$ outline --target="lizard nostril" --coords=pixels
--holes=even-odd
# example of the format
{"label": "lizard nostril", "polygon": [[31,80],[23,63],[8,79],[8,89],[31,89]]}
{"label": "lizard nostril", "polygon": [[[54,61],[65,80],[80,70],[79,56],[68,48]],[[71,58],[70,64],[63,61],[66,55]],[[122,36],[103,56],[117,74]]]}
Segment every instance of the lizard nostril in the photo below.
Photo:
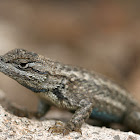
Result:
{"label": "lizard nostril", "polygon": [[3,59],[0,55],[0,61],[3,61]]}

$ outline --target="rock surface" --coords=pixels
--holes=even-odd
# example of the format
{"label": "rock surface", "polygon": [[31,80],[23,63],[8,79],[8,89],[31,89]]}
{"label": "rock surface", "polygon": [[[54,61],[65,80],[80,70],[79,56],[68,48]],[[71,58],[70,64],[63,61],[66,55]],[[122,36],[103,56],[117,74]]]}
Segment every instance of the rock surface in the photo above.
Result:
{"label": "rock surface", "polygon": [[[85,139],[92,140],[140,140],[140,135],[135,134],[131,132],[123,132],[116,130],[110,129],[103,127],[103,128],[91,126],[86,124],[85,123],[82,127],[82,136],[80,133],[74,132],[73,132],[66,136],[64,136],[60,134],[55,135],[48,132],[49,127],[50,127],[55,124],[55,121],[53,120],[45,120],[41,121],[41,120],[30,119],[23,117],[19,117],[12,114],[8,112],[4,109],[6,105],[7,103],[6,98],[5,100],[4,93],[3,95],[1,91],[0,94],[0,103],[2,103],[2,105],[4,105],[4,108],[0,105],[0,140],[12,140],[10,139],[17,140],[17,139],[24,140],[32,140],[30,139],[36,140],[40,140],[38,139],[45,140],[59,140],[57,139],[65,140],[69,139],[70,140],[87,140]],[[3,102],[5,102],[5,106],[3,103]]]}

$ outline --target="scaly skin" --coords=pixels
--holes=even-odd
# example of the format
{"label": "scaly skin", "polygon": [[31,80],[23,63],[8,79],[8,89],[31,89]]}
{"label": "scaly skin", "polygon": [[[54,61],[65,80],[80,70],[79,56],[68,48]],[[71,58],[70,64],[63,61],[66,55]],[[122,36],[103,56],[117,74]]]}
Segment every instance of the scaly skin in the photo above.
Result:
{"label": "scaly skin", "polygon": [[135,132],[140,133],[140,107],[139,103],[135,101],[127,91],[119,86],[113,82],[98,74],[94,72],[90,72],[84,69],[63,64],[49,59],[37,54],[33,52],[29,52],[25,50],[21,49],[15,49],[0,57],[0,72],[1,72],[15,80],[22,85],[31,90],[40,98],[40,102],[38,108],[38,116],[43,116],[48,111],[50,106],[53,105],[59,108],[65,109],[75,112],[70,120],[64,125],[59,123],[49,129],[53,133],[63,133],[63,135],[67,135],[72,131],[76,131],[81,133],[80,129],[82,125],[89,117],[100,120],[103,122],[107,122],[109,123],[114,122],[121,123],[127,126]]}

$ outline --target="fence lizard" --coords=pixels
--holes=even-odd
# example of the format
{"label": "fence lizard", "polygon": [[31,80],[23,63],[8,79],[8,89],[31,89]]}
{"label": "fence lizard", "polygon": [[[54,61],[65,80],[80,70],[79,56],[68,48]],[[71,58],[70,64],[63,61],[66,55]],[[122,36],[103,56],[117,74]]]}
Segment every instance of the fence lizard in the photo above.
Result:
{"label": "fence lizard", "polygon": [[49,129],[52,133],[61,133],[66,136],[69,132],[74,131],[81,132],[81,126],[89,117],[94,119],[98,119],[104,122],[109,122],[107,123],[115,122],[123,124],[135,132],[140,133],[140,105],[126,90],[122,88],[118,85],[104,77],[94,72],[90,72],[84,69],[63,64],[49,59],[37,54],[33,52],[29,52],[25,50],[21,49],[16,49],[11,51],[0,57],[0,72],[1,72],[15,80],[22,85],[31,90],[39,97],[40,101],[38,109],[38,113],[41,117],[48,111],[51,105],[53,105],[59,108],[66,109],[70,111],[74,111],[72,118],[64,125],[60,124],[59,127],[57,124]]}

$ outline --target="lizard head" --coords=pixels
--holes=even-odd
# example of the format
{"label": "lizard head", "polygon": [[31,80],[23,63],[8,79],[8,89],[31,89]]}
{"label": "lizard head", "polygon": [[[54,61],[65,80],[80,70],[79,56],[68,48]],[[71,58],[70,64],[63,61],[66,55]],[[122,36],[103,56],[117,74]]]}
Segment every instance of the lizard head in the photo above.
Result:
{"label": "lizard head", "polygon": [[40,57],[39,56],[39,55],[33,52],[29,52],[25,50],[21,49],[16,49],[9,52],[2,56],[0,56],[0,72],[1,72],[10,77],[18,82],[22,85],[30,89],[35,92],[39,92],[39,91],[43,90],[42,84],[47,78],[46,66],[44,65],[47,63],[43,63],[46,61]]}

